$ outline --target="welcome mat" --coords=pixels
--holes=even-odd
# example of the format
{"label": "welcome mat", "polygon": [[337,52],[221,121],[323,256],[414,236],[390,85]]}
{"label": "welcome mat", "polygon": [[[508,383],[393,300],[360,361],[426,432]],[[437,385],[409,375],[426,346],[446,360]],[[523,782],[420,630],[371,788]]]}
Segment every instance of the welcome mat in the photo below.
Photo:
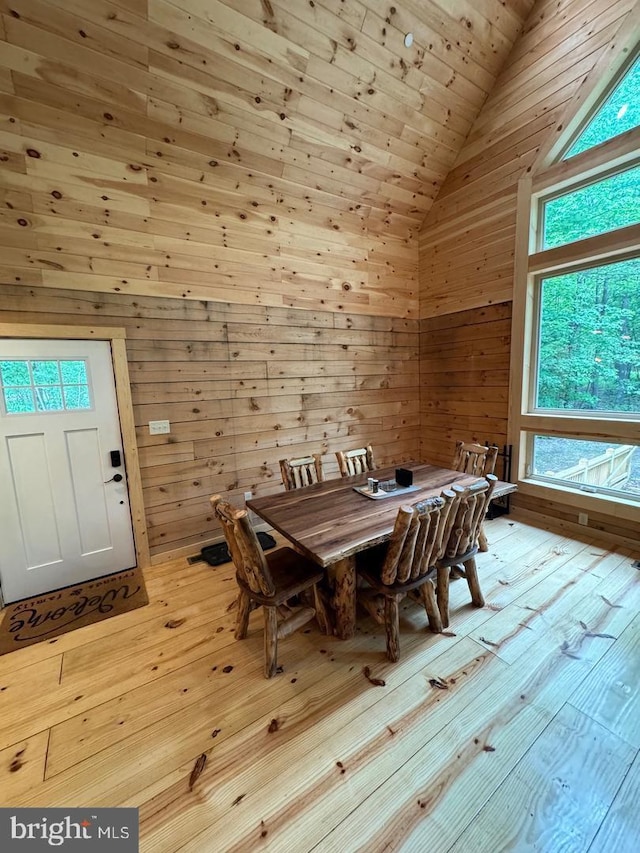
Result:
{"label": "welcome mat", "polygon": [[72,630],[149,604],[142,569],[136,568],[124,571],[9,604],[0,613],[0,655],[39,642],[53,638]]}

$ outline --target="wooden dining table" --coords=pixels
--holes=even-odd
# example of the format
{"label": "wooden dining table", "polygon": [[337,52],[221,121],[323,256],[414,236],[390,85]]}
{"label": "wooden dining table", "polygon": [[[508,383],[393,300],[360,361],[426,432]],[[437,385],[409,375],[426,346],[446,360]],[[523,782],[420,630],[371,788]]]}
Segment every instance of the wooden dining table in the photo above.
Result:
{"label": "wooden dining table", "polygon": [[[477,476],[424,463],[410,462],[401,465],[412,472],[414,489],[410,491],[399,489],[378,499],[368,497],[353,488],[366,486],[368,476],[373,476],[381,482],[393,480],[397,465],[372,472],[330,480],[297,489],[248,500],[246,506],[290,541],[299,552],[326,569],[331,592],[331,604],[335,619],[334,634],[345,640],[354,635],[356,616],[356,554],[388,540],[392,532],[399,507],[439,495],[443,489],[455,483],[465,486],[477,480]],[[493,492],[493,497],[501,497],[517,490],[514,484],[498,480]]]}

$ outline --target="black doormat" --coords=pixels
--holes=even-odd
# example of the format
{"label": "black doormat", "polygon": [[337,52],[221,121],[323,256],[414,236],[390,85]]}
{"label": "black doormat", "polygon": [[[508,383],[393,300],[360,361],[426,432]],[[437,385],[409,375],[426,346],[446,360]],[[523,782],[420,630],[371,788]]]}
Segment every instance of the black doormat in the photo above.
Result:
{"label": "black doormat", "polygon": [[[216,566],[230,561],[231,557],[226,542],[222,542],[214,545],[208,546],[202,549],[200,555],[201,559],[211,565]],[[257,533],[257,537],[264,551],[268,550],[276,546],[276,540],[268,533],[261,531]]]}

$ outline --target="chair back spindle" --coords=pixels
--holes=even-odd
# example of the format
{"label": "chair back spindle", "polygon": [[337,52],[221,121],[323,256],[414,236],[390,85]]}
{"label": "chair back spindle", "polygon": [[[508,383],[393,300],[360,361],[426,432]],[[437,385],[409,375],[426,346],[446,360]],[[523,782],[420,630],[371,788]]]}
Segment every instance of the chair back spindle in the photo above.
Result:
{"label": "chair back spindle", "polygon": [[416,580],[429,572],[442,555],[449,529],[449,520],[452,511],[459,501],[459,493],[447,489],[442,492],[440,497],[430,498],[411,507],[400,507],[381,571],[380,578],[384,585],[402,584]]}
{"label": "chair back spindle", "polygon": [[375,470],[375,463],[371,444],[365,447],[359,448],[348,451],[337,451],[336,456],[338,463],[340,474],[343,477],[356,475]]}
{"label": "chair back spindle", "polygon": [[283,483],[286,490],[292,490],[306,486],[315,483],[324,481],[324,476],[320,454],[313,454],[309,456],[293,459],[283,459],[279,461]]}
{"label": "chair back spindle", "polygon": [[276,590],[265,556],[255,533],[249,521],[248,514],[245,509],[239,509],[222,499],[221,495],[214,495],[209,499],[220,522],[234,565],[240,577],[247,585],[253,593],[269,596],[274,595]]}
{"label": "chair back spindle", "polygon": [[479,533],[497,478],[490,473],[486,478],[478,481],[465,488],[456,484],[452,486],[460,496],[456,514],[451,525],[448,540],[445,546],[444,556],[449,560],[457,556],[461,558],[477,547]]}
{"label": "chair back spindle", "polygon": [[498,451],[498,447],[494,445],[490,446],[486,446],[475,443],[466,443],[462,441],[456,441],[456,448],[452,465],[455,470],[479,477],[494,473]]}

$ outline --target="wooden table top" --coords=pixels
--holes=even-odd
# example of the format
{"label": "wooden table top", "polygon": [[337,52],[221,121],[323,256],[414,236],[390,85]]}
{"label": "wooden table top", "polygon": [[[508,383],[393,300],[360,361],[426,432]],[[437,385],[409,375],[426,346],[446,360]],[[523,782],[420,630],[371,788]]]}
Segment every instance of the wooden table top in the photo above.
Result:
{"label": "wooden table top", "polygon": [[[324,567],[388,539],[393,529],[398,508],[403,505],[410,505],[426,498],[439,495],[444,488],[455,482],[464,486],[476,481],[478,477],[424,463],[405,463],[401,466],[413,471],[413,484],[419,486],[417,490],[374,500],[355,491],[353,487],[367,485],[367,476],[375,475],[377,480],[394,479],[396,466],[380,469],[375,472],[330,480],[298,489],[249,500],[247,506],[293,543],[308,557]],[[498,497],[517,491],[514,484],[497,481],[493,496]]]}

